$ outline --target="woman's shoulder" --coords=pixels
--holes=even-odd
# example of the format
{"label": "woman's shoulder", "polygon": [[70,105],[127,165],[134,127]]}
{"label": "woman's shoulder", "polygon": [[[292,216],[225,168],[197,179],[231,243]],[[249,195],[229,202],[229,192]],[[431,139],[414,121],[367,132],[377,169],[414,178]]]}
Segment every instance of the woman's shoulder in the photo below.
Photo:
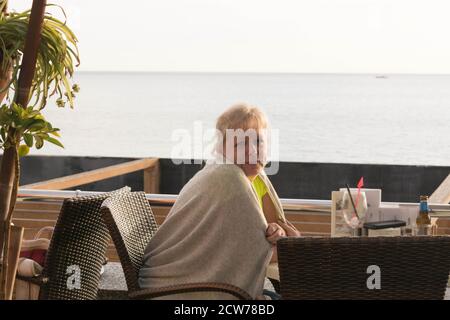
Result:
{"label": "woman's shoulder", "polygon": [[242,170],[237,166],[233,164],[213,164],[204,167],[190,182],[198,187],[201,186],[203,190],[207,190],[208,193],[220,193],[224,196],[233,194],[234,195],[241,193],[246,193],[247,189],[251,189],[250,181],[247,178]]}
{"label": "woman's shoulder", "polygon": [[206,177],[211,178],[227,181],[228,182],[239,181],[246,177],[241,169],[237,166],[233,164],[213,164],[206,167],[202,169],[204,176],[208,176]]}

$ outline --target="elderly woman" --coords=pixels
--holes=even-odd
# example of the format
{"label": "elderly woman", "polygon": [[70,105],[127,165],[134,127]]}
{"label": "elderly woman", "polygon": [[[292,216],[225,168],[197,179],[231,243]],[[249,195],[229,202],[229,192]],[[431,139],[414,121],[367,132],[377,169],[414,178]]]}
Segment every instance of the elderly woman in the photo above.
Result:
{"label": "elderly woman", "polygon": [[[278,239],[287,235],[300,235],[290,223],[286,222],[279,199],[273,187],[263,170],[266,159],[266,139],[267,119],[258,108],[245,105],[238,105],[232,107],[220,116],[216,125],[219,138],[216,150],[216,157],[208,161],[205,167],[201,170],[184,186],[166,219],[147,246],[144,258],[144,264],[139,273],[139,283],[142,288],[155,288],[179,284],[206,282],[217,282],[231,284],[243,289],[253,297],[258,298],[262,295],[266,268],[272,257],[274,247]],[[171,299],[229,299],[229,295],[217,292],[197,292],[167,296]]]}

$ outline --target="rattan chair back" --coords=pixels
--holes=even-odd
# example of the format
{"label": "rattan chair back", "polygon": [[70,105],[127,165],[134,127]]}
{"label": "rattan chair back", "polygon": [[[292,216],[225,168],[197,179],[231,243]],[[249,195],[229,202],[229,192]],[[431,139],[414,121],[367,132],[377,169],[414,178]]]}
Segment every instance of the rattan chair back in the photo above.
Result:
{"label": "rattan chair back", "polygon": [[109,195],[129,192],[131,188],[125,187],[114,192],[91,196],[70,198],[64,200],[50,243],[43,271],[43,275],[47,280],[40,290],[40,299],[61,300],[75,300],[96,299],[101,275],[101,268],[105,261],[105,253],[110,240],[109,232],[101,216],[100,211],[101,204]]}
{"label": "rattan chair back", "polygon": [[450,237],[440,236],[413,236],[409,237],[369,237],[313,238],[291,237],[282,239],[277,243],[280,278],[280,293],[284,299],[443,299],[446,291],[450,268]]}
{"label": "rattan chair back", "polygon": [[144,251],[158,227],[150,205],[146,197],[144,192],[130,192],[132,193],[116,195],[106,199],[102,206],[101,211],[104,220],[109,230],[119,256],[124,271],[128,289],[131,292],[139,290],[138,277],[139,271],[143,263]]}

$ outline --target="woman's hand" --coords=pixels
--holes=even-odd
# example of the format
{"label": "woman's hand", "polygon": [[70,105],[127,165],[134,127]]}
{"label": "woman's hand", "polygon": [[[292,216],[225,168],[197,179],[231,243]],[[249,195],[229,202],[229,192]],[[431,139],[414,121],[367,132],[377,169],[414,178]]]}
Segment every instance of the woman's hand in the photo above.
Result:
{"label": "woman's hand", "polygon": [[295,227],[292,223],[286,220],[286,223],[284,223],[280,221],[279,224],[285,231],[288,237],[289,236],[296,237],[300,237],[301,235],[300,231],[297,229]]}
{"label": "woman's hand", "polygon": [[266,231],[266,237],[267,241],[271,243],[273,245],[275,245],[278,240],[287,236],[285,231],[279,224],[275,223],[269,223],[267,228]]}

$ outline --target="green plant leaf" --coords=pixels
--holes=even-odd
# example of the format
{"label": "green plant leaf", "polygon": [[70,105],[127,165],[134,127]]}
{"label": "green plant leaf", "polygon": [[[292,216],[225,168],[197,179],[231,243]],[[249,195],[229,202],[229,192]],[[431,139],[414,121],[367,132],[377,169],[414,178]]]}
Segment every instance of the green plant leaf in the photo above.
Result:
{"label": "green plant leaf", "polygon": [[6,132],[4,127],[1,127],[0,130],[0,134],[2,141],[6,141]]}
{"label": "green plant leaf", "polygon": [[27,146],[31,148],[33,145],[33,135],[28,133],[23,134],[24,140]]}
{"label": "green plant leaf", "polygon": [[59,138],[60,137],[61,137],[59,133],[57,132],[61,130],[57,128],[53,128],[53,131],[48,133],[54,136]]}
{"label": "green plant leaf", "polygon": [[30,149],[27,145],[20,145],[18,149],[18,151],[19,157],[23,157],[27,155],[29,153]]}
{"label": "green plant leaf", "polygon": [[19,114],[21,113],[21,110],[23,110],[21,107],[14,102],[11,105],[11,109],[12,109],[14,113]]}
{"label": "green plant leaf", "polygon": [[62,148],[64,148],[63,144],[61,142],[54,138],[50,137],[45,137],[44,140],[45,140]]}
{"label": "green plant leaf", "polygon": [[39,131],[46,127],[46,122],[43,120],[36,120],[28,127],[29,131],[34,132]]}
{"label": "green plant leaf", "polygon": [[43,146],[44,142],[42,138],[36,135],[34,135],[35,143],[35,145],[37,149],[41,149]]}

